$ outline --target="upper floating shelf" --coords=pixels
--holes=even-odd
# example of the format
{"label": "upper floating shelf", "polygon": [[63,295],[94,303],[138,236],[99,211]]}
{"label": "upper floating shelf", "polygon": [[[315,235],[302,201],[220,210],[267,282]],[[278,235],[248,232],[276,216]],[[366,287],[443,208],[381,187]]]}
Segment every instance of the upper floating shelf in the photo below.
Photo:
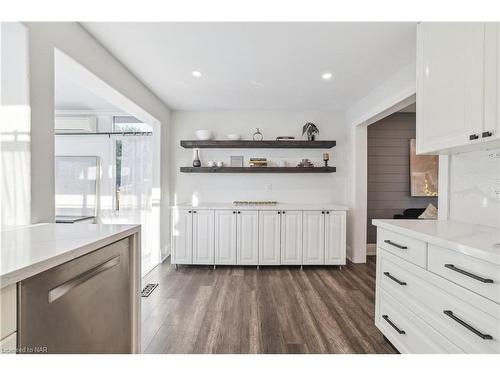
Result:
{"label": "upper floating shelf", "polygon": [[335,140],[318,140],[314,141],[298,140],[264,140],[260,141],[246,140],[240,140],[236,141],[230,140],[181,140],[180,145],[185,148],[285,148],[308,149],[328,149],[333,147],[337,144]]}

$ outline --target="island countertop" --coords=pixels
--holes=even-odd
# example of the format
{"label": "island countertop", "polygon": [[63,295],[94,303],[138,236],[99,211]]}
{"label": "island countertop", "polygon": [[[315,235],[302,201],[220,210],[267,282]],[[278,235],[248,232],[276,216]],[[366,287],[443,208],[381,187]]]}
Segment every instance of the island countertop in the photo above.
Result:
{"label": "island countertop", "polygon": [[226,209],[231,210],[316,210],[347,211],[350,209],[345,206],[333,203],[285,203],[280,202],[276,204],[259,204],[255,205],[247,204],[235,204],[232,202],[225,203],[215,202],[207,202],[205,203],[200,203],[196,204],[188,203],[183,203],[172,206],[172,208],[183,209],[207,209],[222,210]]}
{"label": "island countertop", "polygon": [[500,229],[487,226],[449,220],[386,220],[376,219],[372,221],[373,225],[398,233],[419,239],[434,245],[443,247],[483,260],[500,265]]}
{"label": "island countertop", "polygon": [[76,225],[66,224],[39,224],[1,231],[0,270],[0,286],[3,288],[27,278],[120,240],[140,231],[140,225],[126,225],[80,224]]}

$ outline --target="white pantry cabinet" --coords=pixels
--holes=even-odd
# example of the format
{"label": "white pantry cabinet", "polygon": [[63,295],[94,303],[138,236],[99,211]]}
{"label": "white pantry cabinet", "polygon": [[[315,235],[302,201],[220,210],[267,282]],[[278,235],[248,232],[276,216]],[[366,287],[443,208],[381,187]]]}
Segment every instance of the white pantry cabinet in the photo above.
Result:
{"label": "white pantry cabinet", "polygon": [[280,253],[281,211],[275,210],[267,210],[263,211],[260,211],[259,224],[259,265],[279,265],[281,258]]}
{"label": "white pantry cabinet", "polygon": [[326,211],[325,222],[325,264],[330,265],[344,265],[346,257],[346,217],[345,212],[330,211]]}
{"label": "white pantry cabinet", "polygon": [[214,264],[214,210],[192,210],[193,236],[192,240],[193,246],[193,264]]}
{"label": "white pantry cabinet", "polygon": [[304,222],[303,227],[303,265],[312,264],[323,264],[324,260],[325,242],[325,211],[304,211],[303,218]]}
{"label": "white pantry cabinet", "polygon": [[236,231],[236,211],[232,210],[217,210],[215,213],[215,265],[236,265],[236,253],[237,240]]}
{"label": "white pantry cabinet", "polygon": [[173,215],[172,264],[214,264],[214,210],[176,210]]}
{"label": "white pantry cabinet", "polygon": [[172,264],[193,264],[192,249],[192,240],[193,236],[192,219],[192,210],[182,209],[174,210],[172,217],[173,226],[172,235],[172,255],[171,260]]}
{"label": "white pantry cabinet", "polygon": [[289,209],[266,209],[210,208],[192,207],[180,208],[176,206],[173,210],[172,221],[172,264],[245,265],[344,265],[346,261],[346,210],[308,210],[293,208]]}
{"label": "white pantry cabinet", "polygon": [[241,211],[237,211],[237,232],[236,236],[237,240],[237,247],[236,251],[237,255],[237,265],[258,265],[258,252],[259,246],[258,241],[259,235],[258,237],[259,228],[258,224],[259,220],[259,215],[257,210],[243,210]]}
{"label": "white pantry cabinet", "polygon": [[451,153],[466,149],[481,148],[489,141],[498,139],[498,71],[499,67],[498,50],[498,24],[464,22],[460,23],[425,22],[418,25],[417,36],[417,137],[417,153]]}
{"label": "white pantry cabinet", "polygon": [[281,212],[281,264],[286,265],[302,265],[302,239],[303,215],[302,211],[295,210],[291,211],[286,210]]}

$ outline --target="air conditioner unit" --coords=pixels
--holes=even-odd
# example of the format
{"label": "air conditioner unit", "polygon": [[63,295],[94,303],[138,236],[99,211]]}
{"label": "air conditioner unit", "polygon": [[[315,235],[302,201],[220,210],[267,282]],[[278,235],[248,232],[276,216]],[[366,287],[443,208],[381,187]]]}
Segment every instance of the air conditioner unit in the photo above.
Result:
{"label": "air conditioner unit", "polygon": [[57,116],[55,119],[55,131],[58,133],[72,133],[87,132],[92,133],[97,131],[97,120],[95,116]]}

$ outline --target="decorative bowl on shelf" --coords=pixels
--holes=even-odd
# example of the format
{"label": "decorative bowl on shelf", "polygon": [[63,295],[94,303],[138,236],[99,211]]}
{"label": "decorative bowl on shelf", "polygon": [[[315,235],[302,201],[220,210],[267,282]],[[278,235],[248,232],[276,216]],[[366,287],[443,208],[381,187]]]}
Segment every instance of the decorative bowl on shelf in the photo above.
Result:
{"label": "decorative bowl on shelf", "polygon": [[240,135],[236,134],[227,134],[226,137],[230,140],[238,140],[240,139]]}
{"label": "decorative bowl on shelf", "polygon": [[212,134],[210,130],[196,130],[195,133],[197,139],[200,140],[210,140],[212,136]]}

